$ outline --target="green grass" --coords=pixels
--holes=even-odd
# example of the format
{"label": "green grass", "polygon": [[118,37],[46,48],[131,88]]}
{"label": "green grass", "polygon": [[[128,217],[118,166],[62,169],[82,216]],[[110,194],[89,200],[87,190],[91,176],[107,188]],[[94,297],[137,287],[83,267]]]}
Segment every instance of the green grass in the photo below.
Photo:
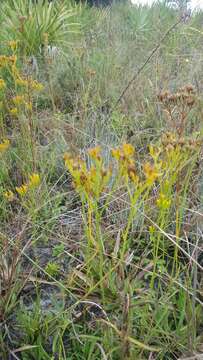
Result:
{"label": "green grass", "polygon": [[[182,22],[170,33],[119,102],[118,98],[130,80],[146,60],[164,34],[178,19],[178,13],[160,2],[149,8],[119,2],[105,8],[93,8],[60,0],[50,5],[49,11],[43,12],[48,4],[10,0],[4,2],[0,10],[0,23],[2,27],[0,49],[0,66],[0,124],[0,359],[45,360],[136,360],[169,360],[202,357],[203,332],[202,291],[202,69],[203,50],[202,12],[194,14],[186,23]],[[58,52],[52,57],[47,50],[49,45],[58,46]],[[37,68],[32,66],[30,59],[31,54],[37,62]],[[193,84],[194,92],[184,87]],[[24,28],[19,28],[20,21],[26,22]],[[10,40],[17,40],[17,48],[12,44]],[[163,95],[165,90],[169,90],[169,95]]]}

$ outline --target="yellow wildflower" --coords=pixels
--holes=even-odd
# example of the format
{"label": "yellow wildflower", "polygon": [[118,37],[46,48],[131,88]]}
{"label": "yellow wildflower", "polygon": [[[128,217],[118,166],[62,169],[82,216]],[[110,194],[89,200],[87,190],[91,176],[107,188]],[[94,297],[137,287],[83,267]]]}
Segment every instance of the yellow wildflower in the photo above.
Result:
{"label": "yellow wildflower", "polygon": [[31,88],[34,90],[39,91],[43,90],[44,87],[43,84],[40,83],[35,80],[31,81]]}
{"label": "yellow wildflower", "polygon": [[30,179],[28,184],[29,188],[34,188],[39,186],[40,182],[40,178],[39,174],[35,173],[34,173],[30,175],[29,178]]}
{"label": "yellow wildflower", "polygon": [[149,152],[151,156],[154,160],[157,160],[161,152],[161,148],[160,147],[156,147],[150,144],[149,147]]}
{"label": "yellow wildflower", "polygon": [[5,141],[4,139],[2,143],[0,143],[0,152],[4,152],[5,151],[9,148],[10,144],[10,141],[7,139],[5,139]]}
{"label": "yellow wildflower", "polygon": [[121,149],[117,148],[116,149],[112,149],[112,156],[118,161],[122,159],[122,160],[126,160],[130,161],[129,157],[130,158],[134,155],[135,151],[134,147],[130,144],[125,144],[127,143],[123,144]]}
{"label": "yellow wildflower", "polygon": [[6,86],[6,84],[4,80],[2,79],[0,79],[0,90],[4,89]]}
{"label": "yellow wildflower", "polygon": [[63,157],[64,161],[68,161],[71,157],[72,156],[68,153],[64,153]]}
{"label": "yellow wildflower", "polygon": [[75,178],[74,181],[76,189],[80,191],[80,190],[84,189],[86,192],[90,194],[91,192],[91,180],[89,174],[87,174],[82,171],[81,171],[79,175],[79,178]]}
{"label": "yellow wildflower", "polygon": [[6,199],[10,202],[12,202],[14,199],[14,193],[10,190],[7,191],[3,193],[5,194],[3,194]]}
{"label": "yellow wildflower", "polygon": [[155,233],[155,228],[152,224],[150,227],[149,225],[149,232],[151,235]]}
{"label": "yellow wildflower", "polygon": [[113,157],[117,160],[119,160],[120,159],[122,155],[121,150],[117,148],[118,149],[112,149],[112,151],[111,152]]}
{"label": "yellow wildflower", "polygon": [[139,180],[139,178],[137,174],[136,175],[136,170],[134,165],[129,165],[127,171],[128,175],[130,179],[133,183],[138,184]]}
{"label": "yellow wildflower", "polygon": [[9,45],[12,51],[15,51],[17,48],[17,43],[19,42],[15,41],[9,41],[8,45]]}
{"label": "yellow wildflower", "polygon": [[91,167],[89,171],[89,175],[91,182],[94,182],[96,178],[97,170],[95,166],[91,166]]}
{"label": "yellow wildflower", "polygon": [[91,158],[95,160],[98,159],[100,159],[101,151],[101,147],[99,146],[97,146],[88,150],[88,153]]}
{"label": "yellow wildflower", "polygon": [[152,184],[160,175],[160,174],[155,166],[152,165],[148,162],[144,164],[144,171],[146,179],[148,184]]}
{"label": "yellow wildflower", "polygon": [[79,172],[83,171],[84,172],[86,173],[87,171],[87,169],[85,161],[78,157],[73,159],[67,152],[64,156],[65,164],[67,168],[71,174],[71,175],[75,177],[78,176]]}
{"label": "yellow wildflower", "polygon": [[16,187],[16,189],[17,193],[21,196],[25,196],[28,190],[28,186],[25,184],[21,185],[20,187]]}
{"label": "yellow wildflower", "polygon": [[21,78],[17,78],[19,79],[16,79],[16,84],[20,86],[27,86],[28,85],[28,81]]}
{"label": "yellow wildflower", "polygon": [[130,144],[123,144],[122,148],[124,156],[126,157],[130,157],[134,155],[135,151],[134,147]]}
{"label": "yellow wildflower", "polygon": [[0,67],[5,67],[9,65],[16,64],[17,58],[16,56],[12,56],[0,55]]}
{"label": "yellow wildflower", "polygon": [[17,56],[15,55],[11,55],[13,56],[10,56],[9,55],[8,60],[11,65],[15,65],[17,61]]}
{"label": "yellow wildflower", "polygon": [[11,115],[16,116],[18,113],[18,109],[15,107],[9,110]]}
{"label": "yellow wildflower", "polygon": [[14,104],[17,106],[18,106],[24,103],[25,99],[24,101],[24,96],[22,95],[16,95],[16,96],[12,98],[14,99],[12,99]]}
{"label": "yellow wildflower", "polygon": [[7,56],[3,55],[0,55],[0,67],[3,67],[7,65],[8,64],[8,60]]}
{"label": "yellow wildflower", "polygon": [[171,200],[166,197],[165,195],[166,194],[160,193],[159,197],[156,202],[158,207],[161,209],[167,209],[169,208],[171,204]]}

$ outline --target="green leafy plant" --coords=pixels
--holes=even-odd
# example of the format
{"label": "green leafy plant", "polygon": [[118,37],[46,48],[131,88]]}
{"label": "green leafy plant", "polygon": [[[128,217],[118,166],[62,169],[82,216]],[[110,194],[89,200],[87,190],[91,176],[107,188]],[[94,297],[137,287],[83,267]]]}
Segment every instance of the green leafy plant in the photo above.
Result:
{"label": "green leafy plant", "polygon": [[4,37],[5,40],[15,40],[19,42],[19,48],[22,55],[35,55],[39,53],[40,49],[45,43],[45,38],[47,37],[49,45],[62,45],[70,40],[72,35],[78,31],[78,23],[72,23],[71,19],[74,14],[73,8],[69,7],[69,8],[62,3],[39,0],[37,2],[30,0],[26,2],[22,0],[12,0],[3,5],[1,11],[3,14],[3,20],[2,25]]}
{"label": "green leafy plant", "polygon": [[54,277],[58,275],[60,271],[60,268],[58,264],[54,262],[50,262],[46,265],[45,269],[46,273],[51,276]]}

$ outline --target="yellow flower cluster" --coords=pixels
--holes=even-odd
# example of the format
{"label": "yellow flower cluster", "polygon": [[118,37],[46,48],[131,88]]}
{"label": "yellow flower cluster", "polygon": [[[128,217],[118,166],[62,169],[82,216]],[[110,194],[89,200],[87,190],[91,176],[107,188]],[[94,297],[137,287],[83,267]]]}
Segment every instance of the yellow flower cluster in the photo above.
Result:
{"label": "yellow flower cluster", "polygon": [[[17,63],[17,57],[14,52],[16,51],[18,46],[18,42],[14,40],[8,41],[8,45],[13,52],[13,54],[9,56],[5,55],[0,55],[0,69],[8,68],[9,72],[12,76],[13,81],[15,85],[14,85],[16,92],[12,99],[9,97],[10,102],[9,107],[2,107],[3,102],[1,100],[0,107],[3,111],[7,109],[12,117],[16,117],[22,112],[31,112],[33,109],[32,98],[33,100],[33,93],[37,91],[41,91],[43,89],[43,85],[41,83],[29,76],[25,78],[18,68]],[[6,87],[6,81],[2,78],[0,78],[0,91],[3,91]]]}
{"label": "yellow flower cluster", "polygon": [[156,202],[158,207],[161,209],[164,209],[165,210],[169,208],[171,204],[171,200],[168,198],[167,197],[164,193],[160,193],[158,198]]}
{"label": "yellow flower cluster", "polygon": [[20,75],[21,74],[17,74],[17,76],[15,80],[16,85],[18,85],[22,87],[26,87],[28,88],[28,87],[34,91],[42,91],[44,87],[43,84],[37,81],[32,79],[32,78],[27,79],[23,79]]}
{"label": "yellow flower cluster", "polygon": [[20,105],[24,105],[24,108],[30,111],[32,111],[32,102],[30,102],[24,101],[24,103],[20,101],[23,99],[20,99],[20,95],[17,100],[16,98],[15,104],[16,102],[16,106],[11,108],[10,111],[9,109],[11,115],[13,116],[17,116],[19,112],[20,108],[19,110]]}
{"label": "yellow flower cluster", "polygon": [[12,101],[14,106],[9,110],[11,115],[16,117],[23,105],[25,110],[26,109],[30,111],[32,111],[32,103],[31,101],[27,101],[24,95],[17,95],[13,97]]}
{"label": "yellow flower cluster", "polygon": [[[93,163],[88,170],[85,161],[80,158],[73,158],[68,154],[64,155],[65,164],[73,178],[76,189],[81,192],[82,191],[93,196],[99,196],[109,181],[112,173],[111,168],[105,169],[103,165],[103,161],[101,153],[101,148],[98,146],[89,150],[88,153]],[[124,144],[120,147],[112,150],[112,156],[117,160],[119,168],[118,169],[117,179],[124,179],[128,183],[129,180],[137,186],[142,185],[149,187],[162,175],[160,169],[161,171],[162,162],[157,160],[159,153],[155,149],[151,148],[151,153],[155,159],[153,163],[148,162],[143,165],[143,167],[145,178],[144,182],[140,181],[137,171],[134,157],[135,151],[134,147],[130,144]]]}
{"label": "yellow flower cluster", "polygon": [[19,76],[16,80],[15,82],[17,83],[15,84],[23,87],[27,87],[28,85],[28,81]]}
{"label": "yellow flower cluster", "polygon": [[14,99],[12,99],[14,104],[17,106],[19,106],[23,104],[24,104],[25,100],[25,99],[24,95],[16,95],[16,96],[12,98]]}
{"label": "yellow flower cluster", "polygon": [[98,198],[104,190],[106,185],[107,185],[111,175],[111,169],[104,169],[102,158],[101,159],[100,147],[96,147],[88,151],[89,155],[94,162],[88,170],[86,164],[82,159],[78,158],[74,159],[68,154],[64,155],[65,164],[71,175],[72,175],[75,187],[78,192],[87,195],[85,196],[90,196],[94,197],[98,199]]}
{"label": "yellow flower cluster", "polygon": [[112,156],[119,161],[127,160],[133,156],[135,152],[135,151],[134,147],[130,144],[123,144],[121,148],[117,148],[112,150]]}
{"label": "yellow flower cluster", "polygon": [[25,196],[30,189],[34,189],[38,187],[40,184],[40,177],[38,173],[34,173],[30,175],[29,174],[29,179],[28,183],[24,184],[23,183],[20,187],[16,187],[16,189],[17,193],[21,196]]}
{"label": "yellow flower cluster", "polygon": [[91,158],[95,160],[101,160],[101,147],[99,146],[97,146],[88,150],[88,153]]}
{"label": "yellow flower cluster", "polygon": [[4,139],[2,143],[0,143],[0,153],[3,152],[4,152],[8,149],[10,145],[10,141],[8,139]]}
{"label": "yellow flower cluster", "polygon": [[29,178],[28,187],[31,188],[35,188],[39,186],[40,184],[40,177],[38,173],[34,173],[30,175]]}
{"label": "yellow flower cluster", "polygon": [[9,110],[11,115],[14,116],[16,116],[18,114],[18,110],[17,107],[14,107]]}
{"label": "yellow flower cluster", "polygon": [[30,83],[31,88],[35,91],[42,91],[44,87],[43,84],[40,83],[35,80],[31,80]]}
{"label": "yellow flower cluster", "polygon": [[0,55],[0,68],[2,67],[11,66],[15,65],[17,61],[17,57],[15,55],[9,56],[4,55]]}
{"label": "yellow flower cluster", "polygon": [[159,170],[156,165],[154,165],[148,162],[146,162],[143,167],[144,173],[146,178],[146,182],[150,185],[151,185],[161,176],[161,172],[160,174]]}
{"label": "yellow flower cluster", "polygon": [[18,41],[17,41],[11,40],[13,41],[9,41],[8,44],[9,46],[13,52],[17,50]]}
{"label": "yellow flower cluster", "polygon": [[10,190],[7,191],[3,193],[5,194],[3,194],[4,196],[7,200],[7,201],[12,202],[14,199],[14,193]]}
{"label": "yellow flower cluster", "polygon": [[28,190],[28,186],[25,184],[20,185],[22,186],[16,187],[16,189],[17,193],[21,196],[25,196]]}
{"label": "yellow flower cluster", "polygon": [[117,148],[112,150],[112,155],[118,162],[120,170],[121,175],[126,177],[130,179],[132,181],[137,184],[139,180],[136,170],[135,162],[133,156],[134,158],[135,151],[134,147],[130,144],[124,143],[121,148]]}

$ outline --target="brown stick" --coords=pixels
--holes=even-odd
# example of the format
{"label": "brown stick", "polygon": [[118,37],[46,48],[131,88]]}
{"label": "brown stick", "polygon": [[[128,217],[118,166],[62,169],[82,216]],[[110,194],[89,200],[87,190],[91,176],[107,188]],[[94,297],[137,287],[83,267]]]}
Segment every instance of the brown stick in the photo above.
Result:
{"label": "brown stick", "polygon": [[113,112],[120,102],[132,84],[137,78],[147,64],[160,47],[162,43],[169,34],[172,31],[179,25],[182,20],[182,18],[181,18],[169,28],[163,36],[159,42],[151,52],[145,61],[137,71],[134,75],[129,81],[125,88],[123,90],[115,103],[115,104],[111,110],[111,114]]}

